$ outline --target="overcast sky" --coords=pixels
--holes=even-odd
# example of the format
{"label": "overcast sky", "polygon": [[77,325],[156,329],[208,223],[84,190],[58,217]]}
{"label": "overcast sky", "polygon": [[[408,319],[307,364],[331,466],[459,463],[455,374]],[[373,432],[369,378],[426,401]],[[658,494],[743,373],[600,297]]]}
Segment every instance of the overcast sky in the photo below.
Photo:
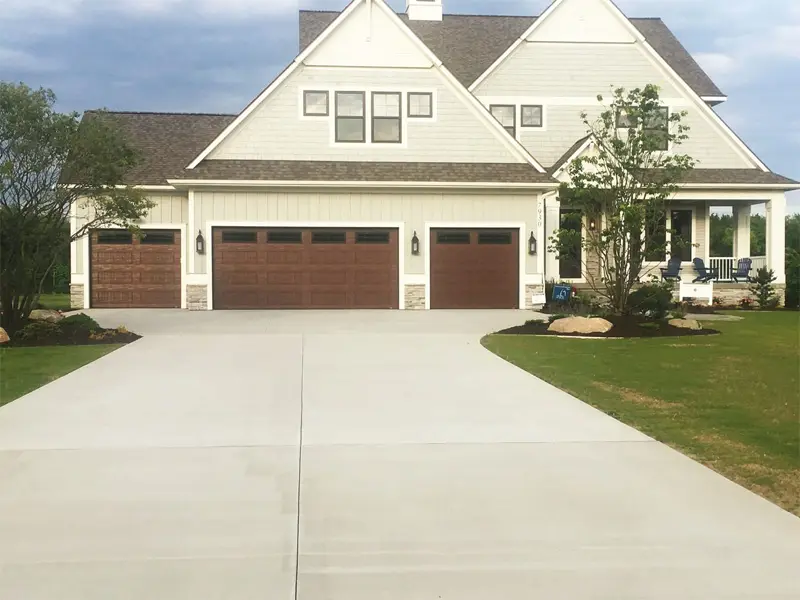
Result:
{"label": "overcast sky", "polygon": [[[53,88],[58,96],[60,109],[82,111],[90,108],[147,111],[239,112],[297,53],[297,8],[342,10],[348,0],[73,0],[0,0],[0,79]],[[631,17],[661,16],[730,98],[718,111],[774,171],[800,180],[800,0],[617,0],[621,9]],[[446,12],[539,15],[550,0],[444,0]],[[800,212],[800,192],[790,196],[791,209]],[[405,0],[390,0],[394,9],[405,10]]]}

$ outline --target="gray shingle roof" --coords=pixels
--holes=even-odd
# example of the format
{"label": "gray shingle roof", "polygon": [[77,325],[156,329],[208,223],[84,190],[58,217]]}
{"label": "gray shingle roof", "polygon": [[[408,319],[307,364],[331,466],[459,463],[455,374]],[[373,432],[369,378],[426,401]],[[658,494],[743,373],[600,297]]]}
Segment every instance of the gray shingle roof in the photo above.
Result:
{"label": "gray shingle roof", "polygon": [[690,184],[694,183],[711,184],[739,184],[772,185],[787,185],[791,186],[799,184],[798,182],[778,174],[771,172],[765,172],[759,169],[695,169],[687,173],[683,180],[683,183]]}
{"label": "gray shingle roof", "polygon": [[[463,85],[468,87],[500,57],[536,20],[536,16],[444,15],[442,22],[420,21],[410,21],[406,14],[398,14],[412,31],[425,43]],[[699,96],[720,96],[724,95],[660,18],[634,18],[630,21],[644,35],[648,42]],[[312,43],[335,19],[341,13],[333,11],[312,11],[300,10],[300,52]]]}
{"label": "gray shingle roof", "polygon": [[540,173],[529,164],[448,163],[323,161],[249,160],[205,160],[194,169],[184,172],[180,178],[187,179],[264,180],[285,181],[419,182],[522,183],[557,183],[549,175]]}

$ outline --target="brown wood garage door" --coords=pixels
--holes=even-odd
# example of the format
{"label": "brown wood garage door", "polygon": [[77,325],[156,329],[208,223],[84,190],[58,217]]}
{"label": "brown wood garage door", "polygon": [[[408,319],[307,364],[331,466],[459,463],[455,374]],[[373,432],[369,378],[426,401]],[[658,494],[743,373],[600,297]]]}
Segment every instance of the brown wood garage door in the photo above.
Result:
{"label": "brown wood garage door", "polygon": [[519,230],[502,230],[432,229],[430,241],[431,293],[431,308],[470,309],[486,309],[519,308]]}
{"label": "brown wood garage door", "polygon": [[178,230],[143,230],[141,238],[135,237],[127,230],[97,230],[92,232],[90,265],[91,279],[91,306],[95,308],[181,308],[181,236]]}
{"label": "brown wood garage door", "polygon": [[264,309],[287,308],[306,309],[358,308],[395,309],[399,306],[398,288],[399,262],[397,230],[381,229],[327,229],[323,230],[218,228],[213,231],[213,281],[214,309]]}

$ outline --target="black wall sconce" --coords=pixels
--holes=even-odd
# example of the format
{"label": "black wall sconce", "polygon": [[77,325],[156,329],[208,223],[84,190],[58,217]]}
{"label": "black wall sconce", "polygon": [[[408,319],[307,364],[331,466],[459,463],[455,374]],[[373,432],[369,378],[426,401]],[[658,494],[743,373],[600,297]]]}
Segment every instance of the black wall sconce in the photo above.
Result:
{"label": "black wall sconce", "polygon": [[205,240],[201,230],[196,238],[196,252],[201,255],[205,254]]}
{"label": "black wall sconce", "polygon": [[595,231],[596,229],[596,222],[595,218],[590,218],[589,223],[589,228],[591,231]]}
{"label": "black wall sconce", "polygon": [[528,242],[528,250],[530,255],[536,255],[537,253],[537,241],[532,231]]}
{"label": "black wall sconce", "polygon": [[420,241],[415,230],[411,242],[411,249],[412,255],[420,255]]}

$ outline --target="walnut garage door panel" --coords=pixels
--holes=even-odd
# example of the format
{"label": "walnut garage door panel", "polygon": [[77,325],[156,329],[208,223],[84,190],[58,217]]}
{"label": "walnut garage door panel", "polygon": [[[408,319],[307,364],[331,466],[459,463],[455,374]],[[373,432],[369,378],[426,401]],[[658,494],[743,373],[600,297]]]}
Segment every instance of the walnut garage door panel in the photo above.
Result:
{"label": "walnut garage door panel", "polygon": [[181,236],[179,230],[143,230],[140,238],[125,230],[96,230],[91,233],[90,243],[91,303],[92,308],[181,308]]}
{"label": "walnut garage door panel", "polygon": [[399,262],[398,231],[393,229],[359,229],[215,228],[213,232],[213,279],[214,307],[221,309],[322,309],[353,308],[396,309],[399,305]]}
{"label": "walnut garage door panel", "polygon": [[519,229],[432,229],[430,234],[431,308],[448,309],[510,309],[519,307],[519,272],[520,264]]}

